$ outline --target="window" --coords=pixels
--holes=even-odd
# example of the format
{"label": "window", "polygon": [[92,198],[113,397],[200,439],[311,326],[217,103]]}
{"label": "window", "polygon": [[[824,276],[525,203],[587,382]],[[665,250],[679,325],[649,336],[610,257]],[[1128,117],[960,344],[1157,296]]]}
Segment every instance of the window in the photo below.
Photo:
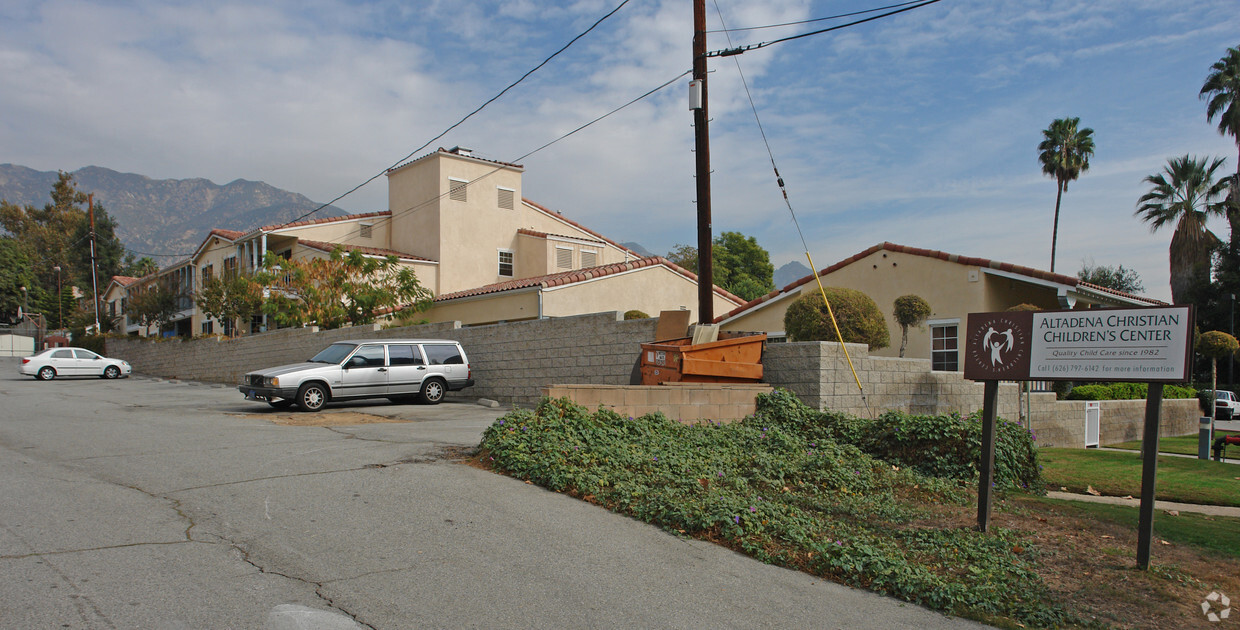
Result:
{"label": "window", "polygon": [[497,187],[498,193],[498,207],[502,209],[510,210],[514,209],[514,205],[515,191],[512,189]]}
{"label": "window", "polygon": [[958,346],[958,322],[941,324],[931,324],[932,350],[931,354],[932,370],[939,371],[959,371]]}
{"label": "window", "polygon": [[444,344],[440,345],[425,345],[424,347],[428,360],[431,365],[455,364],[462,364],[463,362],[460,352],[455,344]]}
{"label": "window", "polygon": [[467,201],[467,190],[468,182],[463,180],[449,178],[449,198],[454,201],[459,201],[463,202]]}
{"label": "window", "polygon": [[409,345],[389,345],[388,350],[390,363],[392,366],[405,365],[424,365],[424,362],[417,346]]}
{"label": "window", "polygon": [[556,266],[560,269],[572,269],[573,251],[571,248],[556,247]]}
{"label": "window", "polygon": [[350,358],[347,364],[348,366],[357,367],[363,366],[370,367],[381,367],[385,365],[384,348],[382,345],[364,345]]}
{"label": "window", "polygon": [[225,280],[231,280],[237,277],[238,269],[238,259],[234,256],[224,259],[223,264],[223,276]]}
{"label": "window", "polygon": [[201,277],[204,285],[210,282],[213,278],[213,264],[209,264],[202,267],[201,273]]}
{"label": "window", "polygon": [[72,350],[66,349],[61,350],[57,350],[52,353],[51,358],[56,359],[72,359],[74,358]]}
{"label": "window", "polygon": [[359,237],[368,239],[372,238],[372,224],[366,223],[360,224]]}
{"label": "window", "polygon": [[201,323],[201,333],[205,335],[213,334],[214,321],[208,320]]}
{"label": "window", "polygon": [[588,268],[597,266],[597,252],[583,249],[581,252],[581,268]]}
{"label": "window", "polygon": [[498,275],[508,277],[512,277],[514,274],[514,268],[513,261],[514,255],[511,250],[500,250],[498,254],[498,262],[499,264]]}

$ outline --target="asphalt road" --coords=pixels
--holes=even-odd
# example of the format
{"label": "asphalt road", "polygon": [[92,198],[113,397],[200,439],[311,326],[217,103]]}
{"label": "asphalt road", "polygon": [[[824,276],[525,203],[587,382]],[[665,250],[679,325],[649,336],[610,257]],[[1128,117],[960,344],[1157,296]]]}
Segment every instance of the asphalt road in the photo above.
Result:
{"label": "asphalt road", "polygon": [[435,406],[362,404],[324,412],[357,411],[401,418],[408,422],[334,427],[277,426],[267,406],[245,402],[234,388],[142,378],[38,381],[17,375],[16,359],[0,359],[0,628],[698,628],[920,628],[979,627],[920,608],[760,563],[714,545],[675,537],[655,528],[531,485],[463,465],[451,456],[457,448],[477,445],[482,430],[504,411],[462,401]]}

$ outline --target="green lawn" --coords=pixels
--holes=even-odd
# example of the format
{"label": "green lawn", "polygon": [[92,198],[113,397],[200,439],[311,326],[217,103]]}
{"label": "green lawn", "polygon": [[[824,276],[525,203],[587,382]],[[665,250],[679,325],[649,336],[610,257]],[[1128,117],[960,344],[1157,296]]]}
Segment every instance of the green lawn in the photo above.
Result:
{"label": "green lawn", "polygon": [[[1240,558],[1240,519],[1182,512],[1177,516],[1171,516],[1156,510],[1153,524],[1155,536],[1172,543],[1194,546],[1210,552]],[[1072,515],[1114,522],[1136,530],[1138,523],[1138,508],[1125,506],[1050,499],[1042,497],[1031,497],[1023,500],[1040,502]]]}
{"label": "green lawn", "polygon": [[[1142,462],[1138,453],[1059,448],[1044,448],[1039,450],[1039,457],[1044,468],[1042,472],[1049,489],[1054,490],[1064,487],[1073,492],[1083,492],[1090,486],[1105,495],[1140,497]],[[1156,493],[1158,499],[1179,502],[1240,507],[1240,465],[1168,456],[1159,456]]]}
{"label": "green lawn", "polygon": [[[1159,453],[1172,453],[1194,455],[1198,455],[1198,434],[1195,433],[1191,435],[1165,438],[1159,438]],[[1141,441],[1137,440],[1106,446],[1110,448],[1114,448],[1140,451],[1141,447]],[[1240,446],[1234,446],[1229,447],[1229,457],[1240,457]],[[1215,438],[1227,435],[1234,435],[1238,432],[1226,431],[1215,431]]]}

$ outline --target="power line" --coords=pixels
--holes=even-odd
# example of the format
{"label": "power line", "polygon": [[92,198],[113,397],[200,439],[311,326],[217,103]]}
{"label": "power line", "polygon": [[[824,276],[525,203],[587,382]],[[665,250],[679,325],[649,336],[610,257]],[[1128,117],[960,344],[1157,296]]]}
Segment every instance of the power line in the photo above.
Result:
{"label": "power line", "polygon": [[617,12],[627,4],[630,0],[623,0],[620,4],[599,19],[583,32],[579,34],[558,50],[461,119],[440,133],[387,168],[328,202],[284,224],[280,227],[303,220],[360,189],[415,155],[459,126],[523,81],[552,60]]}
{"label": "power line", "polygon": [[911,1],[858,11],[830,16],[805,20],[760,26],[736,28],[731,29],[725,28],[717,30],[707,31],[707,33],[733,33],[801,25],[843,18],[916,4],[925,0],[911,0]]}
{"label": "power line", "polygon": [[709,57],[720,57],[738,55],[748,51],[768,47],[776,44],[834,31],[876,20],[916,9],[938,2],[942,0],[926,0],[917,4],[903,7],[893,11],[859,20],[845,24],[755,44],[709,52],[704,56]]}

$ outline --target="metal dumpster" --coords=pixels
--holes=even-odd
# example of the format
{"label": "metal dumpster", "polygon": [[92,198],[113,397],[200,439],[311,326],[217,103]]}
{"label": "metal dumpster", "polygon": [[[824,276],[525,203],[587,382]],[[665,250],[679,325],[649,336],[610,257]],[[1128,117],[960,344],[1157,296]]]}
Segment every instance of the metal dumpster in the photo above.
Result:
{"label": "metal dumpster", "polygon": [[643,385],[653,385],[668,382],[751,383],[761,381],[763,373],[761,359],[766,338],[765,334],[728,337],[726,333],[720,333],[721,339],[707,343],[691,344],[691,337],[641,344],[642,354],[640,364]]}

